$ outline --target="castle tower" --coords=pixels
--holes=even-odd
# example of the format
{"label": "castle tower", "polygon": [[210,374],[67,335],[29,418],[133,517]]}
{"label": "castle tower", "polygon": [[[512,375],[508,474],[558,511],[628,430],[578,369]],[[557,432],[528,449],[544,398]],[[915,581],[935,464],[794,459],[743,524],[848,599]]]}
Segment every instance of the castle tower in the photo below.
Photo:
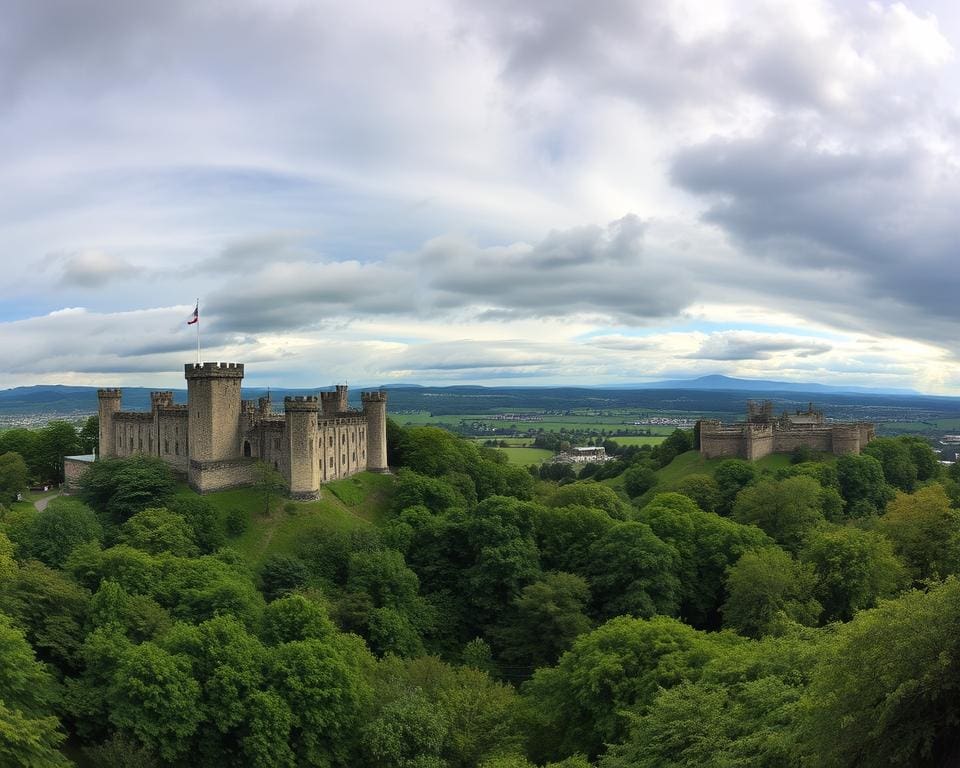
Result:
{"label": "castle tower", "polygon": [[318,412],[319,406],[318,398],[314,396],[284,397],[285,427],[285,451],[289,470],[288,483],[290,497],[297,499],[317,499],[320,485]]}
{"label": "castle tower", "polygon": [[323,417],[334,417],[339,411],[339,392],[321,392],[319,396],[321,405],[322,413]]}
{"label": "castle tower", "polygon": [[98,453],[98,458],[108,458],[116,456],[115,437],[115,430],[113,422],[113,415],[121,410],[121,403],[122,391],[118,389],[98,389],[99,444]]}
{"label": "castle tower", "polygon": [[337,412],[342,413],[348,410],[348,388],[346,384],[341,385],[339,384],[335,386],[336,392]]}
{"label": "castle tower", "polygon": [[168,407],[173,404],[173,391],[155,391],[150,393],[151,403],[151,409],[154,413],[162,407]]}
{"label": "castle tower", "polygon": [[244,364],[232,363],[185,364],[185,376],[188,387],[188,452],[191,462],[191,475],[194,462],[207,462],[233,459],[242,455],[240,426],[241,404],[241,383],[244,373]]}
{"label": "castle tower", "polygon": [[389,472],[387,461],[386,422],[386,406],[387,392],[379,391],[361,393],[363,411],[367,425],[367,470],[374,472]]}

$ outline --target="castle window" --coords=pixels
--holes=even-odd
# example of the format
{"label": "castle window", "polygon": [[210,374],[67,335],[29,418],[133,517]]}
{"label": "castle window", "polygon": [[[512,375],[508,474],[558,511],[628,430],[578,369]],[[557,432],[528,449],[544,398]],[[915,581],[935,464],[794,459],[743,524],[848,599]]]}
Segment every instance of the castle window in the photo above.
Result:
{"label": "castle window", "polygon": [[345,454],[341,454],[341,464],[345,464],[346,462],[346,456]]}
{"label": "castle window", "polygon": [[244,457],[251,457],[251,446],[249,442],[245,440],[243,447],[243,453]]}
{"label": "castle window", "polygon": [[330,447],[333,447],[334,443],[334,437],[335,436],[331,435],[329,437],[329,443],[328,443]]}
{"label": "castle window", "polygon": [[274,441],[274,449],[279,450],[281,446],[281,439],[279,438],[275,438]]}
{"label": "castle window", "polygon": [[169,454],[170,453],[169,446],[169,440],[165,440],[164,443],[164,450],[165,454]]}
{"label": "castle window", "polygon": [[354,451],[352,455],[352,459],[355,463],[357,460],[357,455],[355,451]]}
{"label": "castle window", "polygon": [[138,436],[138,449],[142,451],[143,445],[142,436]]}
{"label": "castle window", "polygon": [[178,441],[175,441],[175,455],[179,455],[179,445]]}

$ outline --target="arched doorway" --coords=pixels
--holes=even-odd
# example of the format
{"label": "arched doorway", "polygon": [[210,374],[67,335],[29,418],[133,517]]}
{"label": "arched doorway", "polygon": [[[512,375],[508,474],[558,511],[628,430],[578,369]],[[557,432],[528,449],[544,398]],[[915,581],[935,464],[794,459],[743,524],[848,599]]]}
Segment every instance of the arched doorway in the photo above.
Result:
{"label": "arched doorway", "polygon": [[249,441],[245,440],[243,447],[243,453],[244,457],[251,457],[252,453],[251,450],[251,446]]}

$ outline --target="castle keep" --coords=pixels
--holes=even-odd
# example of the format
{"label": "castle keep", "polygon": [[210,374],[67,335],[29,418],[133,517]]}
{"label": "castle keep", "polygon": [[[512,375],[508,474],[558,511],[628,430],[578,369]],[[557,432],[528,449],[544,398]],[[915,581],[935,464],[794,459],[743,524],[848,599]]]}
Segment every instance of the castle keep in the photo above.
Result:
{"label": "castle keep", "polygon": [[121,410],[121,389],[99,389],[100,458],[125,457],[140,453],[159,457],[188,479],[191,488],[202,493],[252,484],[256,460],[267,462],[283,474],[292,497],[301,499],[316,498],[322,483],[351,476],[363,470],[386,472],[386,392],[361,392],[362,410],[349,409],[347,386],[338,384],[335,391],[306,396],[284,398],[284,414],[273,414],[269,396],[255,401],[241,400],[241,389],[245,366],[237,363],[186,364],[188,404],[173,404],[173,392],[151,392],[151,412],[125,412]]}
{"label": "castle keep", "polygon": [[697,422],[700,444],[700,453],[706,458],[739,458],[755,460],[772,453],[789,453],[800,446],[836,455],[856,454],[876,436],[874,424],[863,422],[827,423],[821,411],[815,410],[811,403],[806,412],[786,413],[774,418],[772,401],[758,403],[749,401],[746,423],[724,424],[717,420],[701,420]]}

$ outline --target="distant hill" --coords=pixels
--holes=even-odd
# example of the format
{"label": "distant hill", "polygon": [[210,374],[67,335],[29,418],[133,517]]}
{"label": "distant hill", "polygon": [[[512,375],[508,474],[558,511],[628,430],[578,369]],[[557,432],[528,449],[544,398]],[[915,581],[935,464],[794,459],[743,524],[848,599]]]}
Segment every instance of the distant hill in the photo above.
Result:
{"label": "distant hill", "polygon": [[912,389],[900,388],[876,388],[844,385],[837,386],[806,382],[802,383],[767,380],[734,378],[718,374],[712,374],[691,379],[669,380],[638,384],[631,384],[613,387],[619,389],[681,389],[738,391],[753,392],[797,392],[837,394],[844,393],[911,396],[918,396],[922,394]]}

